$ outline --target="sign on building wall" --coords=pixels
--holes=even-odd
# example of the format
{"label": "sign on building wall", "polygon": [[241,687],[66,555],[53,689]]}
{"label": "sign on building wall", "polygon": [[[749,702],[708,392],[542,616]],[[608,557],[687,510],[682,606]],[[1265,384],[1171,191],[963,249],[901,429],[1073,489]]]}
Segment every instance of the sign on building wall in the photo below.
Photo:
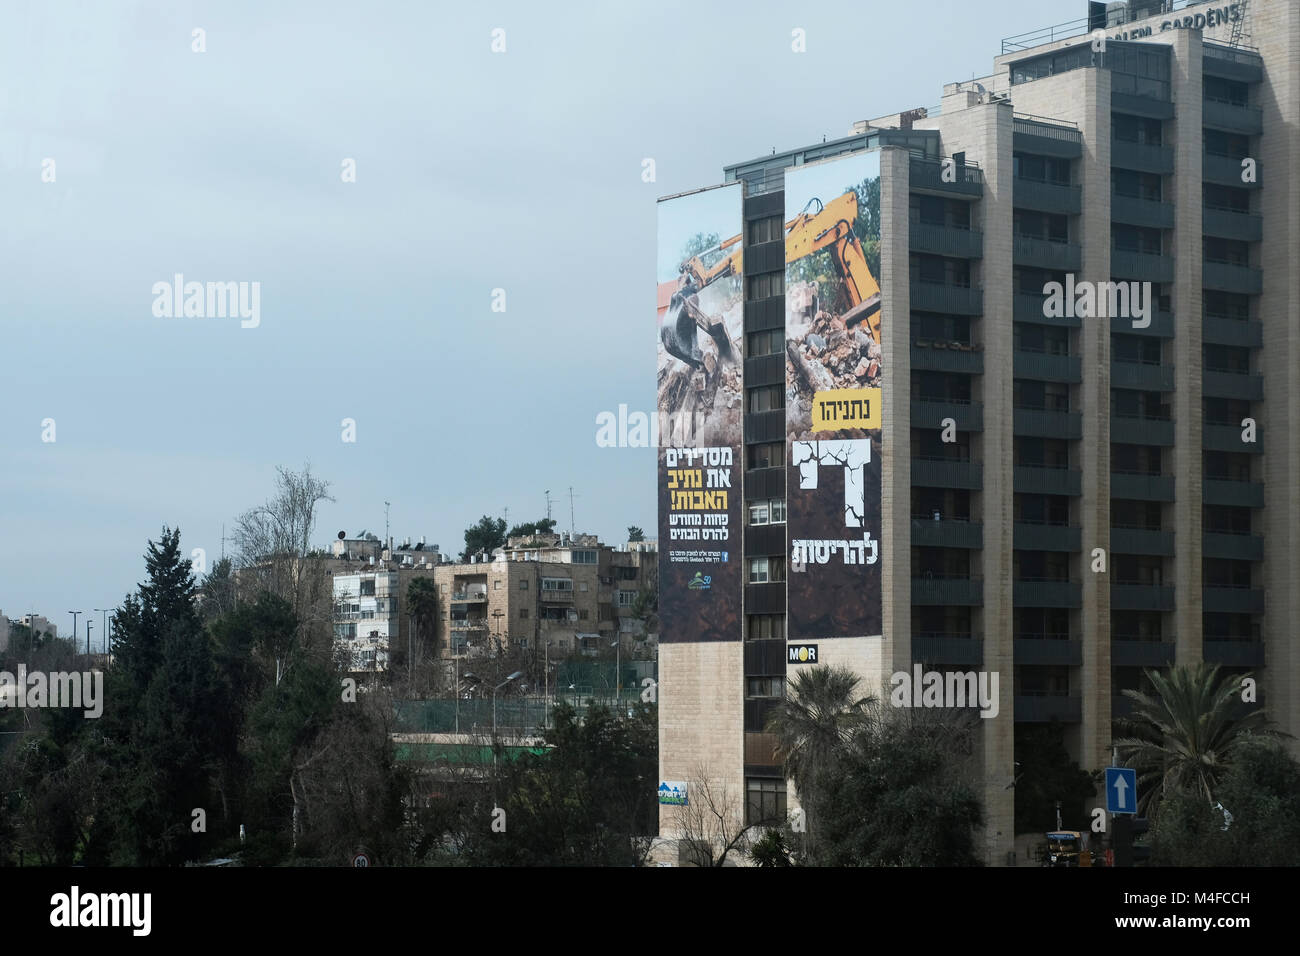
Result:
{"label": "sign on building wall", "polygon": [[688,786],[686,782],[678,781],[661,781],[658,788],[658,801],[661,806],[685,806],[689,805],[688,796]]}
{"label": "sign on building wall", "polygon": [[882,633],[881,584],[881,394],[886,357],[882,353],[882,299],[880,285],[880,152],[874,151],[785,170],[786,263],[786,327],[787,525],[789,550],[787,637],[792,642]]}
{"label": "sign on building wall", "polygon": [[660,642],[741,640],[742,556],[740,527],[743,411],[742,366],[743,304],[742,247],[743,187],[737,183],[664,200],[658,206],[658,409],[660,422],[658,455]]}

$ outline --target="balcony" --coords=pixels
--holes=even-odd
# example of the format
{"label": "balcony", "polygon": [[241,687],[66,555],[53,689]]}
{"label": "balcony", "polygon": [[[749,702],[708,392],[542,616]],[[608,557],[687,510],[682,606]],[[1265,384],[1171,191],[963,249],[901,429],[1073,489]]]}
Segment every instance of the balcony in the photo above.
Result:
{"label": "balcony", "polygon": [[977,350],[968,345],[964,347],[953,347],[957,344],[926,340],[920,340],[912,345],[910,353],[912,369],[971,374],[982,374],[984,370],[984,355],[982,349]]}
{"label": "balcony", "polygon": [[983,175],[981,169],[969,165],[949,166],[948,176],[955,179],[952,183],[945,181],[943,164],[938,161],[913,158],[910,163],[910,191],[927,193],[956,198],[978,199],[983,193]]}
{"label": "balcony", "polygon": [[450,624],[451,631],[459,632],[480,632],[488,630],[486,621],[479,620],[457,619],[451,619]]}
{"label": "balcony", "polygon": [[1264,591],[1259,589],[1232,587],[1206,587],[1202,591],[1202,612],[1246,614],[1263,614],[1265,606]]}
{"label": "balcony", "polygon": [[1013,203],[1015,207],[1053,214],[1076,215],[1081,214],[1081,186],[1037,181],[1016,177],[1013,181]]}
{"label": "balcony", "polygon": [[1174,421],[1167,419],[1111,415],[1111,425],[1110,440],[1117,443],[1162,446],[1174,446]]}
{"label": "balcony", "polygon": [[1206,315],[1202,320],[1203,341],[1208,344],[1215,344],[1251,348],[1259,348],[1263,345],[1262,322],[1233,319]]}
{"label": "balcony", "polygon": [[1018,667],[1025,665],[1081,666],[1083,662],[1082,641],[1077,639],[1065,639],[1050,634],[1035,638],[1024,637],[1014,638],[1014,664]]}
{"label": "balcony", "polygon": [[1141,555],[1173,556],[1175,552],[1174,532],[1170,531],[1138,528],[1112,527],[1110,531],[1110,549],[1114,553]]}
{"label": "balcony", "polygon": [[912,458],[911,463],[911,484],[916,486],[982,490],[982,463],[976,461],[936,458]]}
{"label": "balcony", "polygon": [[453,602],[460,603],[479,603],[487,601],[486,589],[481,591],[475,591],[453,592],[451,598]]}
{"label": "balcony", "polygon": [[1204,478],[1202,487],[1204,504],[1256,508],[1264,508],[1264,487],[1262,483]]}
{"label": "balcony", "polygon": [[1239,641],[1205,639],[1203,643],[1203,659],[1207,663],[1230,667],[1260,668],[1265,666],[1265,648],[1262,642],[1253,640]]}
{"label": "balcony", "polygon": [[1262,241],[1262,216],[1248,213],[1207,207],[1202,210],[1202,229],[1203,235],[1250,242]]}
{"label": "balcony", "polygon": [[961,431],[983,431],[983,404],[968,401],[921,399],[912,399],[911,404],[911,422],[913,427],[932,428],[941,428],[943,419],[950,418],[956,422],[956,428]]}
{"label": "balcony", "polygon": [[[1163,96],[1149,96],[1136,93],[1112,90],[1111,105],[1113,111],[1154,119],[1167,120],[1174,118],[1174,107],[1166,92]],[[1124,74],[1112,73],[1112,83]],[[1162,86],[1167,90],[1168,84]]]}
{"label": "balcony", "polygon": [[1175,644],[1169,640],[1127,640],[1112,636],[1110,660],[1111,665],[1117,667],[1163,667],[1173,665],[1175,657]]}
{"label": "balcony", "polygon": [[1047,381],[1070,383],[1078,383],[1082,381],[1081,360],[1079,356],[1017,350],[1013,354],[1013,377]]}
{"label": "balcony", "polygon": [[774,354],[747,356],[744,361],[743,378],[746,387],[776,384],[780,384],[784,382],[786,354],[782,351]]}
{"label": "balcony", "polygon": [[978,231],[925,222],[911,222],[910,227],[910,246],[913,251],[923,252],[950,257],[973,259],[982,259],[983,234]]}
{"label": "balcony", "polygon": [[1242,178],[1244,157],[1223,156],[1206,152],[1203,156],[1202,178],[1204,182],[1248,189],[1259,189],[1262,181],[1262,165],[1257,163],[1255,170],[1255,182],[1245,182]]}
{"label": "balcony", "polygon": [[1206,369],[1203,373],[1202,392],[1207,397],[1238,399],[1250,401],[1262,401],[1264,397],[1263,377],[1256,374]]}
{"label": "balcony", "polygon": [[1171,283],[1174,278],[1174,258],[1166,255],[1125,250],[1113,249],[1111,253],[1111,272],[1113,276],[1131,280],[1148,281],[1155,283]]}
{"label": "balcony", "polygon": [[1054,468],[1031,466],[1014,466],[1013,471],[1013,491],[1018,493],[1081,496],[1081,471],[1076,469]]}
{"label": "balcony", "polygon": [[915,547],[946,547],[978,550],[983,548],[983,523],[951,519],[934,520],[930,518],[924,519],[913,517],[911,521],[911,544]]}
{"label": "balcony", "polygon": [[1262,293],[1263,286],[1261,270],[1244,265],[1206,260],[1203,263],[1202,285],[1207,289],[1247,295]]}
{"label": "balcony", "polygon": [[1081,327],[1081,316],[1050,316],[1045,314],[1044,307],[1045,298],[1043,295],[1015,294],[1013,298],[1013,321],[1073,328]]}
{"label": "balcony", "polygon": [[1203,44],[1203,70],[1205,74],[1250,83],[1258,83],[1263,81],[1262,58],[1258,53],[1231,47],[1206,40]]}
{"label": "balcony", "polygon": [[1078,552],[1081,548],[1081,528],[1072,526],[1023,522],[1014,522],[1013,527],[1013,548],[1023,550],[1065,552]]}
{"label": "balcony", "polygon": [[1163,586],[1152,584],[1130,583],[1120,582],[1111,585],[1111,610],[1173,611],[1175,607],[1175,589],[1171,586]]}
{"label": "balcony", "polygon": [[1013,409],[1013,435],[1029,437],[1046,437],[1078,440],[1082,438],[1082,416],[1080,412],[1062,411],[1018,407]]}
{"label": "balcony", "polygon": [[952,314],[971,315],[981,315],[983,311],[983,294],[982,289],[928,282],[917,280],[910,283],[911,310]]}
{"label": "balcony", "polygon": [[1013,602],[1015,606],[1030,607],[1079,608],[1082,603],[1082,586],[1080,581],[1036,578],[1022,578],[1013,581]]}
{"label": "balcony", "polygon": [[1082,259],[1081,245],[1065,242],[1061,242],[1021,235],[1015,235],[1013,243],[1013,260],[1015,264],[1055,271],[1077,272],[1081,269]]}
{"label": "balcony", "polygon": [[914,577],[912,581],[912,601],[913,605],[938,606],[983,606],[983,579],[964,578]]}
{"label": "balcony", "polygon": [[911,656],[913,661],[930,665],[948,664],[963,667],[980,667],[983,663],[983,639],[942,633],[918,633],[911,636]]}
{"label": "balcony", "polygon": [[1013,117],[1013,150],[1066,159],[1074,159],[1082,156],[1082,136],[1077,126],[1054,122],[1044,122],[1024,114]]}
{"label": "balcony", "polygon": [[1065,723],[1077,723],[1081,721],[1082,708],[1080,698],[1076,696],[1058,695],[1023,695],[1017,694],[1014,698],[1014,718],[1016,722],[1035,723],[1044,723],[1056,720]]}
{"label": "balcony", "polygon": [[1173,147],[1135,143],[1122,140],[1112,139],[1111,150],[1111,163],[1113,167],[1155,174],[1168,175],[1174,173],[1174,152]]}
{"label": "balcony", "polygon": [[1162,229],[1172,229],[1174,225],[1174,206],[1170,203],[1112,194],[1111,205],[1111,221],[1135,226]]}
{"label": "balcony", "polygon": [[1175,500],[1175,481],[1173,476],[1132,473],[1113,473],[1110,477],[1110,498],[1115,499],[1125,499],[1149,501],[1171,502]]}
{"label": "balcony", "polygon": [[1239,424],[1204,423],[1202,435],[1202,446],[1204,450],[1258,454],[1262,454],[1261,431],[1257,428],[1254,442],[1243,441],[1243,427]]}
{"label": "balcony", "polygon": [[1153,363],[1137,363],[1121,361],[1112,361],[1111,370],[1111,386],[1115,388],[1124,388],[1145,391],[1174,391],[1174,366]]}
{"label": "balcony", "polygon": [[552,603],[572,603],[574,600],[574,592],[570,590],[541,589],[539,593],[539,598],[541,602]]}
{"label": "balcony", "polygon": [[1205,127],[1237,133],[1257,136],[1263,133],[1262,109],[1252,106],[1205,98],[1202,102],[1202,122]]}
{"label": "balcony", "polygon": [[1202,550],[1204,557],[1261,562],[1264,558],[1264,538],[1258,535],[1214,532],[1205,531],[1203,535]]}
{"label": "balcony", "polygon": [[1132,317],[1114,316],[1110,318],[1111,332],[1115,333],[1141,335],[1164,338],[1172,338],[1174,334],[1174,321],[1172,313],[1156,311],[1149,317],[1149,325],[1142,327],[1134,327]]}

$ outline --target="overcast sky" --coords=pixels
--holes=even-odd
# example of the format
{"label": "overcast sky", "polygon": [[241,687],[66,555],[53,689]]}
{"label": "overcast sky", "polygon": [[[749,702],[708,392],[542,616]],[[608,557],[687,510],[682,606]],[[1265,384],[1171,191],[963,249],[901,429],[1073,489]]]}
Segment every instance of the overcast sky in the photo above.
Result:
{"label": "overcast sky", "polygon": [[[321,512],[316,538],[383,528],[387,499],[393,532],[460,550],[466,524],[508,508],[511,523],[544,516],[548,488],[560,528],[569,529],[571,485],[577,529],[620,543],[629,524],[655,529],[654,452],[596,447],[596,416],[602,411],[653,409],[656,197],[721,182],[722,165],[847,134],[852,121],[939,102],[943,82],[988,74],[1002,37],[1086,15],[1084,0],[738,3],[515,3],[7,2],[0,12],[0,611],[45,613],[68,634],[71,610],[117,605],[142,577],[144,544],[166,524],[182,528],[184,547],[220,554],[222,525],[272,493],[276,465],[312,466],[338,499]],[[187,281],[260,282],[260,325],[243,329],[238,318],[155,318],[153,285],[181,273]],[[805,29],[807,53],[791,52],[793,29]],[[343,418],[356,420],[356,442],[341,441]],[[655,159],[656,182],[642,182],[643,158]],[[356,183],[340,181],[346,158],[356,160]],[[505,53],[491,52],[493,29],[505,30]],[[491,311],[495,288],[505,289],[505,312]],[[195,28],[205,30],[206,53],[193,52]],[[53,159],[54,182],[42,182],[43,160]]]}

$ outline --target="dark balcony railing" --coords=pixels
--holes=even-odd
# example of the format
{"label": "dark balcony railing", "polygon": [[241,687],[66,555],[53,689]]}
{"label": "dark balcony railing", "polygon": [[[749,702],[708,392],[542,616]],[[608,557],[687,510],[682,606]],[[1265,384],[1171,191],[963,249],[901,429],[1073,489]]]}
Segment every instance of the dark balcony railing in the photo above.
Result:
{"label": "dark balcony railing", "polygon": [[1174,321],[1172,313],[1166,312],[1154,311],[1147,318],[1148,325],[1142,326],[1134,326],[1135,317],[1126,316],[1114,316],[1110,318],[1111,332],[1115,333],[1150,336],[1164,338],[1172,338],[1174,334]]}
{"label": "dark balcony railing", "polygon": [[[982,374],[984,370],[984,353],[969,346],[962,348],[944,343],[937,343],[930,340],[919,340],[910,349],[911,365],[912,369],[971,374]],[[946,347],[937,347],[942,344]]]}
{"label": "dark balcony railing", "polygon": [[1217,664],[1227,667],[1238,667],[1257,668],[1265,666],[1265,648],[1262,642],[1252,640],[1240,641],[1211,640],[1206,638],[1203,643],[1203,658],[1206,663]]}
{"label": "dark balcony railing", "polygon": [[1080,581],[1032,578],[1021,578],[1013,581],[1013,601],[1016,606],[1030,607],[1078,608],[1082,603],[1082,585]]}
{"label": "dark balcony railing", "polygon": [[1047,437],[1077,440],[1082,439],[1082,414],[1078,412],[1027,408],[1013,408],[1013,434],[1028,437]]}
{"label": "dark balcony railing", "polygon": [[926,487],[938,487],[977,490],[982,490],[982,462],[934,458],[913,458],[911,462],[911,484]]}
{"label": "dark balcony railing", "polygon": [[943,419],[950,418],[955,421],[957,429],[961,431],[983,431],[983,403],[921,399],[913,399],[911,403],[912,427],[939,428]]}
{"label": "dark balcony railing", "polygon": [[1014,698],[1014,718],[1016,722],[1030,722],[1043,723],[1055,720],[1065,723],[1079,723],[1082,718],[1081,699],[1076,696],[1054,695],[1027,695],[1017,694]]}
{"label": "dark balcony railing", "polygon": [[1202,121],[1204,126],[1216,129],[1248,135],[1259,135],[1263,133],[1263,118],[1262,109],[1248,105],[1203,98],[1202,103]]}
{"label": "dark balcony railing", "polygon": [[1082,318],[1077,315],[1046,315],[1044,309],[1045,298],[1043,295],[1015,294],[1013,298],[1013,317],[1014,321],[1071,328],[1081,327]]}
{"label": "dark balcony railing", "polygon": [[977,259],[982,257],[983,247],[983,234],[975,230],[958,228],[939,224],[920,222],[911,222],[910,227],[910,244],[912,249],[916,251],[957,258]]}
{"label": "dark balcony railing", "polygon": [[1206,369],[1203,373],[1202,391],[1205,396],[1210,397],[1239,399],[1249,401],[1262,401],[1264,397],[1264,388],[1262,375]]}
{"label": "dark balcony railing", "polygon": [[1174,173],[1174,152],[1172,147],[1157,145],[1140,144],[1116,139],[1112,139],[1111,150],[1111,163],[1112,167],[1164,175]]}
{"label": "dark balcony railing", "polygon": [[940,633],[915,633],[911,639],[911,655],[913,661],[932,665],[947,664],[979,667],[983,662],[983,640],[975,637]]}
{"label": "dark balcony railing", "polygon": [[1110,531],[1110,546],[1113,553],[1140,555],[1172,556],[1175,552],[1174,531],[1112,527]]}
{"label": "dark balcony railing", "polygon": [[1111,418],[1110,441],[1118,443],[1163,446],[1174,446],[1174,422],[1168,419],[1122,416],[1113,414]]}
{"label": "dark balcony railing", "polygon": [[1259,188],[1262,177],[1262,165],[1257,163],[1255,167],[1255,178],[1251,181],[1243,181],[1242,177],[1244,169],[1243,165],[1244,157],[1223,156],[1206,152],[1203,156],[1202,178],[1205,182],[1248,189]]}
{"label": "dark balcony railing", "polygon": [[[1112,110],[1153,119],[1168,120],[1174,118],[1174,105],[1169,99],[1168,84],[1157,81],[1149,81],[1160,86],[1163,93],[1151,96],[1112,89],[1111,100]],[[1130,75],[1112,72],[1112,81],[1130,77]],[[1145,79],[1137,77],[1130,78],[1135,81]]]}
{"label": "dark balcony railing", "polygon": [[1016,521],[1013,525],[1013,548],[1021,550],[1067,552],[1078,552],[1081,547],[1081,528],[1065,525],[1041,524]]}
{"label": "dark balcony railing", "polygon": [[1250,348],[1261,348],[1263,343],[1263,330],[1262,323],[1257,321],[1240,320],[1207,315],[1203,317],[1202,329],[1204,343],[1226,345]]}
{"label": "dark balcony railing", "polygon": [[1167,255],[1116,249],[1111,250],[1111,272],[1114,276],[1137,281],[1150,281],[1154,283],[1168,283],[1174,280],[1174,258]]}
{"label": "dark balcony railing", "polygon": [[1243,441],[1243,427],[1238,424],[1205,423],[1203,427],[1202,444],[1204,450],[1262,454],[1261,436],[1263,431],[1257,428],[1254,442]]}
{"label": "dark balcony railing", "polygon": [[1081,471],[1076,469],[1053,468],[1030,466],[1014,466],[1013,471],[1013,491],[1018,493],[1081,496]]}
{"label": "dark balcony railing", "polygon": [[1057,242],[1046,239],[1020,235],[1015,235],[1013,243],[1013,260],[1016,264],[1055,271],[1077,272],[1081,269],[1082,259],[1082,250],[1080,245],[1066,242]]}
{"label": "dark balcony railing", "polygon": [[1262,536],[1247,534],[1236,534],[1205,531],[1203,535],[1202,550],[1204,557],[1249,561],[1262,561],[1264,557],[1264,540]]}
{"label": "dark balcony railing", "polygon": [[914,517],[911,521],[911,544],[915,547],[946,547],[979,550],[983,548],[983,523],[963,520],[943,519],[937,521],[932,518],[921,519]]}
{"label": "dark balcony railing", "polygon": [[1175,494],[1175,481],[1173,476],[1127,473],[1112,473],[1110,477],[1110,498],[1115,499],[1128,499],[1150,501],[1173,501]]}
{"label": "dark balcony railing", "polygon": [[1017,350],[1013,354],[1013,377],[1055,382],[1076,383],[1082,382],[1081,365],[1081,358],[1077,356]]}
{"label": "dark balcony railing", "polygon": [[1206,260],[1203,263],[1203,273],[1202,280],[1204,288],[1219,291],[1224,291],[1237,294],[1262,294],[1262,271],[1246,265]]}
{"label": "dark balcony railing", "polygon": [[1013,203],[1015,207],[1054,214],[1077,215],[1081,213],[1081,187],[1077,185],[1062,184],[1032,180],[1016,177],[1013,181]]}
{"label": "dark balcony railing", "polygon": [[[960,197],[979,198],[983,192],[983,174],[979,168],[968,165],[947,165],[945,174],[945,164],[938,161],[913,158],[910,163],[910,188],[914,191],[935,192]],[[947,179],[955,180],[950,183]]]}
{"label": "dark balcony railing", "polygon": [[1262,216],[1243,212],[1211,208],[1204,208],[1202,214],[1202,229],[1203,235],[1250,242],[1262,240]]}
{"label": "dark balcony railing", "polygon": [[1112,194],[1111,203],[1111,218],[1114,222],[1155,229],[1170,229],[1174,227],[1174,206],[1170,203]]}
{"label": "dark balcony railing", "polygon": [[1262,483],[1205,478],[1202,485],[1203,500],[1205,504],[1255,508],[1264,508],[1264,487]]}
{"label": "dark balcony railing", "polygon": [[1081,666],[1083,662],[1082,657],[1082,641],[1075,639],[1059,639],[1052,637],[1014,639],[1014,661],[1016,666],[1033,665]]}
{"label": "dark balcony railing", "polygon": [[1263,614],[1265,605],[1263,590],[1247,588],[1205,586],[1202,592],[1202,611],[1209,612],[1247,614]]}
{"label": "dark balcony railing", "polygon": [[1111,585],[1111,610],[1120,610],[1173,611],[1175,606],[1175,588],[1168,586],[1119,582]]}
{"label": "dark balcony railing", "polygon": [[938,606],[950,605],[957,606],[983,606],[983,579],[964,578],[920,577],[912,579],[912,603],[917,605]]}
{"label": "dark balcony railing", "polygon": [[1160,667],[1173,665],[1175,648],[1173,642],[1168,640],[1126,640],[1112,636],[1110,665],[1120,667]]}
{"label": "dark balcony railing", "polygon": [[1170,365],[1112,361],[1111,370],[1111,387],[1133,389],[1145,391],[1174,391],[1174,367]]}
{"label": "dark balcony railing", "polygon": [[910,283],[910,303],[912,311],[921,311],[968,315],[981,315],[983,311],[983,289],[928,282],[917,280]]}

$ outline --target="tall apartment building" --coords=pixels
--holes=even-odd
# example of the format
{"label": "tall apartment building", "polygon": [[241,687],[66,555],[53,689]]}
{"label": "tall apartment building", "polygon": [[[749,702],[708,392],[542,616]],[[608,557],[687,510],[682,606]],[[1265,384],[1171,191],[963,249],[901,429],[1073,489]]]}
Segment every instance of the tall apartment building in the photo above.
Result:
{"label": "tall apartment building", "polygon": [[[878,150],[883,359],[879,536],[880,637],[821,639],[819,662],[853,666],[871,689],[917,662],[941,670],[986,670],[1000,673],[1000,717],[981,721],[986,862],[1014,863],[1014,746],[1032,724],[1061,720],[1070,754],[1087,770],[1110,764],[1113,718],[1127,712],[1123,689],[1141,687],[1143,670],[1206,660],[1260,678],[1260,699],[1284,731],[1300,733],[1300,645],[1291,629],[1300,609],[1300,320],[1300,185],[1300,6],[1292,0],[1133,2],[1090,5],[1086,19],[1005,40],[991,76],[946,86],[940,111],[913,110],[856,125],[849,137],[725,167],[726,182],[743,184],[743,258],[706,267],[704,279],[743,274],[743,527],[731,543],[743,553],[742,613],[704,637],[667,627],[668,605],[685,597],[665,584],[660,655],[661,778],[685,782],[701,766],[743,801],[750,818],[795,806],[763,726],[792,669],[785,616],[794,591],[784,574],[797,533],[784,529],[791,461],[787,326],[802,305],[787,301],[792,226],[806,210],[787,196],[791,174],[830,158]],[[1048,304],[1045,290],[1113,282],[1149,283],[1153,301],[1146,317]],[[699,379],[711,374],[710,336],[699,334]],[[660,835],[674,836],[675,807],[663,806]],[[661,489],[661,540],[670,509]]]}

